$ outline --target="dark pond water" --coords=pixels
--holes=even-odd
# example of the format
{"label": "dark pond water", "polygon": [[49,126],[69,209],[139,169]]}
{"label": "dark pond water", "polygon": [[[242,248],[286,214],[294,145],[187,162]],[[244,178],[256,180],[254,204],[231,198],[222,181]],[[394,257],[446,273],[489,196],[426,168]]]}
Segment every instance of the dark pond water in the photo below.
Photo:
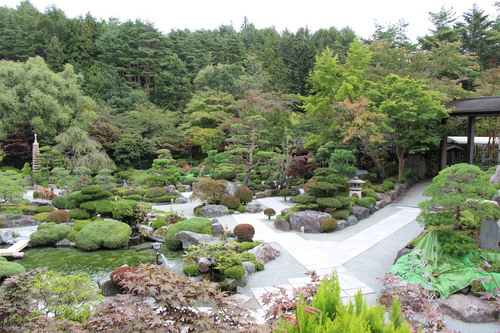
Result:
{"label": "dark pond water", "polygon": [[[151,247],[149,243],[144,243],[138,246],[120,250],[102,250],[91,252],[82,251],[74,248],[54,248],[50,247],[38,248],[28,248],[23,251],[25,254],[22,260],[17,261],[29,270],[39,267],[47,267],[52,270],[64,275],[74,274],[78,273],[90,276],[93,280],[97,280],[103,275],[112,271],[118,267],[125,265],[134,266],[141,264],[145,264],[154,263],[156,259],[155,252]],[[163,246],[159,252],[164,255],[167,260],[167,265],[174,266],[174,271],[180,273],[182,265],[181,263],[182,251],[174,252],[166,250]]]}

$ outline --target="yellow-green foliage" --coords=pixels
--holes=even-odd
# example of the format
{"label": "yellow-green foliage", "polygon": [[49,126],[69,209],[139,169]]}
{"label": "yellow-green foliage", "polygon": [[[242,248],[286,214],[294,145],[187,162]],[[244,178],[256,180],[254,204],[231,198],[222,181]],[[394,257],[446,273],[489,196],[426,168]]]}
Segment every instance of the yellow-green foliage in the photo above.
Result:
{"label": "yellow-green foliage", "polygon": [[75,241],[77,247],[83,250],[90,251],[105,248],[113,249],[126,247],[128,243],[132,231],[129,225],[125,223],[116,221],[103,221],[99,222],[96,222],[89,224],[76,234]]}
{"label": "yellow-green foliage", "polygon": [[1,262],[0,260],[0,279],[1,279],[14,275],[22,273],[26,271],[25,268],[21,264],[2,260]]}
{"label": "yellow-green foliage", "polygon": [[30,235],[30,245],[35,246],[46,246],[53,245],[60,240],[64,239],[69,233],[71,229],[71,226],[64,224],[59,225],[51,222],[39,225],[36,231]]}

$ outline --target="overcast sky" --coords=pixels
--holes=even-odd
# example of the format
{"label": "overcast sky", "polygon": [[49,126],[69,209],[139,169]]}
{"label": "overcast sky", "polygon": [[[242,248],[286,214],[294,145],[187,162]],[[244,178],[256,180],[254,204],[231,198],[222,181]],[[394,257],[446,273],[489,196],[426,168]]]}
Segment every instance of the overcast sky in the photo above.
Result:
{"label": "overcast sky", "polygon": [[[335,27],[339,29],[349,25],[362,38],[368,38],[375,30],[375,22],[381,24],[396,23],[403,18],[409,25],[407,34],[413,41],[418,36],[424,36],[432,26],[429,20],[429,12],[438,12],[441,7],[452,8],[460,19],[464,12],[468,12],[475,2],[492,20],[498,13],[494,4],[496,0],[357,0],[306,0],[302,1],[292,0],[253,0],[247,1],[227,0],[137,0],[31,0],[32,4],[42,11],[52,4],[63,10],[68,17],[75,17],[89,12],[98,19],[118,18],[122,21],[140,19],[154,23],[155,27],[166,34],[173,29],[214,29],[223,24],[232,25],[238,32],[245,16],[258,28],[274,27],[280,32],[287,28],[294,32],[301,27],[307,27],[313,31],[322,28]],[[21,2],[18,0],[0,0],[0,5],[14,8]]]}

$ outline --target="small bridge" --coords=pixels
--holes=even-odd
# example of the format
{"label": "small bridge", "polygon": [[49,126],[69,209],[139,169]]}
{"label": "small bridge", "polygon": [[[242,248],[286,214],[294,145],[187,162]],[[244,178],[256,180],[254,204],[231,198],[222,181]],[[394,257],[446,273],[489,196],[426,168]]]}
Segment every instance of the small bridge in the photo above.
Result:
{"label": "small bridge", "polygon": [[13,245],[6,249],[0,249],[0,256],[7,257],[12,257],[21,258],[24,256],[24,252],[19,252],[29,245],[29,240],[20,240]]}

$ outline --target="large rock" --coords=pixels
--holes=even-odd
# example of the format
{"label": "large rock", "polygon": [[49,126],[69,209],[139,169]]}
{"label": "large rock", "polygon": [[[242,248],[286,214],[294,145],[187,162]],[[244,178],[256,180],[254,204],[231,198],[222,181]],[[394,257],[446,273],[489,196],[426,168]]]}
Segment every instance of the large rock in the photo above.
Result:
{"label": "large rock", "polygon": [[370,209],[360,206],[353,206],[354,214],[358,221],[366,218],[370,216]]}
{"label": "large rock", "polygon": [[391,196],[384,193],[376,193],[380,201],[384,202],[385,205],[391,204],[393,200],[392,200]]}
{"label": "large rock", "polygon": [[259,192],[256,192],[255,195],[256,198],[266,198],[267,196],[266,192],[262,192],[263,191]]}
{"label": "large rock", "polygon": [[250,202],[252,203],[248,203],[245,207],[245,211],[248,213],[256,213],[264,211],[260,203],[256,202]]}
{"label": "large rock", "polygon": [[242,263],[242,265],[244,268],[247,274],[251,274],[255,273],[256,269],[255,264],[251,262],[246,261]]}
{"label": "large rock", "polygon": [[397,183],[394,185],[394,189],[400,194],[404,191],[406,190],[406,185],[403,183]]}
{"label": "large rock", "polygon": [[184,188],[184,192],[191,192],[192,190],[192,189],[191,185],[188,185],[181,184],[177,185],[178,190],[180,188]]}
{"label": "large rock", "polygon": [[181,241],[183,249],[185,250],[191,245],[197,245],[201,243],[210,244],[218,242],[220,242],[220,239],[216,237],[209,235],[205,234],[201,234],[188,231],[182,231],[175,234],[175,237]]}
{"label": "large rock", "polygon": [[216,263],[214,259],[207,257],[203,257],[198,259],[197,264],[198,268],[201,273],[206,273],[210,271],[210,269],[216,266]]}
{"label": "large rock", "polygon": [[500,165],[498,165],[495,171],[495,172],[490,179],[489,182],[493,184],[496,183],[500,183]]}
{"label": "large rock", "polygon": [[414,246],[405,246],[404,248],[400,249],[397,253],[394,261],[393,264],[395,264],[399,258],[411,252],[414,248]]}
{"label": "large rock", "polygon": [[322,233],[321,222],[327,218],[331,218],[331,214],[317,211],[307,210],[300,212],[294,213],[290,215],[290,224],[292,229],[296,231],[302,231],[302,227],[305,233]]}
{"label": "large rock", "polygon": [[39,224],[40,223],[26,216],[6,217],[2,216],[0,219],[5,222],[4,223],[4,228],[21,227],[31,226],[35,226]]}
{"label": "large rock", "polygon": [[225,231],[224,227],[221,223],[217,222],[216,223],[212,223],[212,233],[214,236],[218,236],[222,235]]}
{"label": "large rock", "polygon": [[345,220],[337,220],[337,229],[335,230],[340,230],[344,229],[347,225],[347,221]]}
{"label": "large rock", "polygon": [[292,210],[291,208],[285,208],[283,209],[282,209],[280,213],[283,217],[287,214],[293,211]]}
{"label": "large rock", "polygon": [[284,231],[289,231],[291,230],[291,226],[289,222],[284,218],[282,217],[274,222],[274,226],[277,230]]}
{"label": "large rock", "polygon": [[225,194],[231,195],[235,195],[236,189],[237,189],[236,184],[232,182],[226,181],[224,184],[226,188],[225,190]]}
{"label": "large rock", "polygon": [[184,204],[189,202],[189,200],[185,197],[182,196],[177,198],[174,200],[175,205],[176,204]]}
{"label": "large rock", "polygon": [[0,244],[9,244],[10,241],[14,238],[15,238],[14,232],[12,230],[8,230],[7,229],[3,230],[0,230]]}
{"label": "large rock", "polygon": [[398,192],[394,190],[392,191],[391,192],[390,190],[389,195],[393,201],[398,197]]}
{"label": "large rock", "polygon": [[56,242],[54,246],[57,248],[62,247],[71,247],[72,245],[72,243],[67,239],[63,239],[61,240],[57,242]]}
{"label": "large rock", "polygon": [[439,308],[442,313],[458,320],[469,323],[481,323],[496,322],[499,318],[500,309],[491,305],[485,301],[473,296],[468,296],[459,294],[455,294],[443,300],[439,300]]}
{"label": "large rock", "polygon": [[223,205],[205,205],[200,209],[200,213],[199,215],[200,217],[211,218],[223,216],[229,214],[229,211],[227,207]]}
{"label": "large rock", "polygon": [[101,294],[104,296],[114,296],[121,293],[120,287],[113,282],[110,277],[110,273],[107,274],[103,275],[98,281],[98,285],[101,290]]}
{"label": "large rock", "polygon": [[353,215],[349,215],[347,221],[347,225],[350,226],[357,224],[360,221],[356,218],[357,217]]}
{"label": "large rock", "polygon": [[266,263],[272,260],[273,260],[281,254],[279,250],[274,248],[270,245],[268,243],[264,243],[260,245],[259,245],[248,251],[249,252],[255,255],[256,259],[257,260],[261,262]]}

